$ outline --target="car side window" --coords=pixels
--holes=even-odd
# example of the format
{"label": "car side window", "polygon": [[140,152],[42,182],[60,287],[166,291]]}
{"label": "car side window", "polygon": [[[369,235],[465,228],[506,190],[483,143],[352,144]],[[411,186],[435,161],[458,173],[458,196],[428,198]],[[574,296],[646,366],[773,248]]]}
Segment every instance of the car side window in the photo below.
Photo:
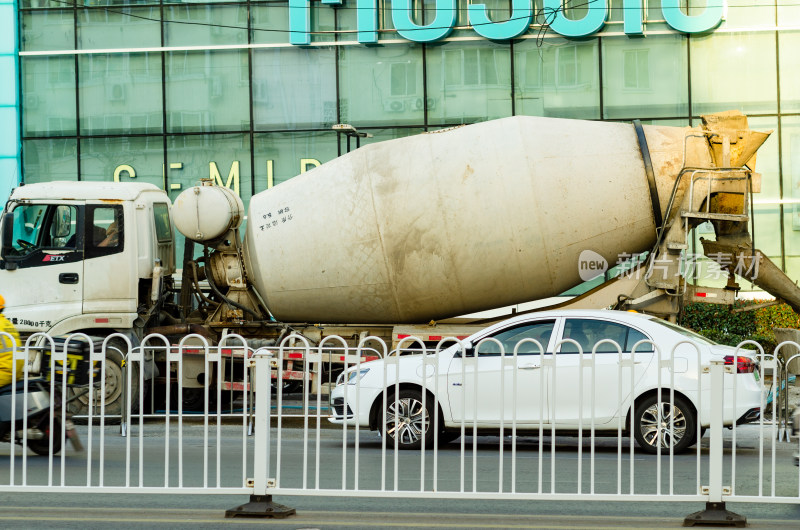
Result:
{"label": "car side window", "polygon": [[[505,355],[512,355],[517,344],[524,339],[535,339],[541,344],[542,348],[546,351],[556,320],[544,320],[521,324],[496,332],[489,336],[501,342]],[[479,356],[500,356],[500,346],[493,341],[486,341],[477,348]],[[526,342],[519,346],[518,355],[536,355],[541,353],[536,344],[531,342]]]}
{"label": "car side window", "polygon": [[[629,328],[626,347],[624,351],[631,352],[636,343],[642,340],[650,340],[647,336],[635,329]],[[652,352],[654,349],[652,343],[644,343],[639,345],[636,349],[637,353],[640,352]]]}
{"label": "car side window", "polygon": [[[630,352],[634,344],[640,340],[648,338],[639,331],[622,324],[596,319],[567,319],[564,328],[563,339],[572,339],[579,343],[585,354],[590,354],[597,343],[603,340],[609,339],[615,341],[624,352]],[[599,345],[596,353],[618,353],[617,347],[610,343],[604,343]],[[578,349],[573,343],[564,343],[560,349],[560,353],[578,353]],[[650,344],[638,347],[637,352],[653,351]]]}

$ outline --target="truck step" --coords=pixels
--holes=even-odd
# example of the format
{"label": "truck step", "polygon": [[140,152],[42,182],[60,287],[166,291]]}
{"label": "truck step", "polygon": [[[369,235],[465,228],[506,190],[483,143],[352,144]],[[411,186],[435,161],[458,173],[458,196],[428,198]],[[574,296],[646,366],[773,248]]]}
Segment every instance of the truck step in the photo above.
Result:
{"label": "truck step", "polygon": [[681,216],[685,218],[693,218],[710,220],[729,221],[735,221],[737,222],[748,221],[749,217],[747,215],[737,214],[727,214],[703,212],[682,212]]}

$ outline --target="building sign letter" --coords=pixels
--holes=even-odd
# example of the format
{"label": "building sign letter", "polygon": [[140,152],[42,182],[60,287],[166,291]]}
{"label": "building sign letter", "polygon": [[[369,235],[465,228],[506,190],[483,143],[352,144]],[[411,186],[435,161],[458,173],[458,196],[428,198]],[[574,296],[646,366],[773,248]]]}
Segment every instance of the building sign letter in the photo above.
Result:
{"label": "building sign letter", "polygon": [[457,12],[457,0],[436,0],[435,16],[433,21],[423,27],[413,22],[414,8],[411,0],[393,0],[392,5],[392,20],[400,36],[409,40],[422,43],[433,42],[446,37],[453,31]]}
{"label": "building sign letter", "polygon": [[235,192],[237,196],[240,196],[240,182],[239,161],[233,161],[226,183],[223,183],[219,170],[216,163],[212,161],[209,165],[209,178],[213,180],[215,185],[231,189]]}
{"label": "building sign letter", "polygon": [[126,172],[129,178],[136,178],[136,173],[132,166],[125,164],[123,164],[116,167],[113,176],[114,182],[120,182],[121,173]]}
{"label": "building sign letter", "polygon": [[582,37],[587,36],[600,30],[604,25],[606,21],[608,13],[607,1],[599,1],[591,2],[585,16],[579,20],[568,19],[563,12],[562,0],[544,0],[544,13],[545,19],[552,30],[566,37]]}
{"label": "building sign letter", "polygon": [[493,22],[489,19],[487,6],[484,4],[470,4],[468,7],[468,14],[470,23],[478,34],[486,38],[496,40],[505,40],[515,38],[528,31],[533,15],[530,0],[512,0],[512,12],[508,21],[498,22]]}
{"label": "building sign letter", "polygon": [[310,0],[289,0],[289,17],[290,43],[294,45],[307,45],[311,43],[310,32]]}
{"label": "building sign letter", "polygon": [[669,26],[678,31],[688,33],[701,33],[714,29],[721,23],[724,18],[727,6],[725,1],[720,2],[713,0],[706,0],[706,7],[704,12],[700,15],[690,16],[681,11],[679,0],[662,0],[662,12],[666,21]]}
{"label": "building sign letter", "polygon": [[300,162],[300,170],[301,174],[309,170],[308,166],[311,165],[314,167],[317,167],[321,165],[320,161],[316,159],[310,158],[302,158]]}

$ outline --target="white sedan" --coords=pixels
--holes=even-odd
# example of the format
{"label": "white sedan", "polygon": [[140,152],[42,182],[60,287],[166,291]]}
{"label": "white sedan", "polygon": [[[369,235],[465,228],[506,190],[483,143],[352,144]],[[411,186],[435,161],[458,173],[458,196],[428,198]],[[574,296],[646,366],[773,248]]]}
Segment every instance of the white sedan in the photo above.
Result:
{"label": "white sedan", "polygon": [[[438,429],[438,441],[446,443],[475,428],[482,434],[498,434],[502,425],[507,435],[515,424],[518,433],[548,433],[552,427],[563,433],[590,432],[593,422],[596,435],[616,435],[619,429],[629,436],[633,410],[633,435],[640,448],[655,454],[659,443],[664,450],[684,451],[697,441],[698,431],[706,428],[710,420],[710,375],[702,370],[715,358],[736,366],[735,375],[725,374],[724,413],[723,421],[726,426],[758,420],[762,393],[754,352],[718,345],[695,333],[652,316],[629,312],[598,310],[559,310],[520,316],[495,324],[435,354],[405,354],[349,367],[331,393],[332,422],[359,426],[388,433],[392,447],[396,436],[400,448],[432,447],[434,424]],[[662,362],[654,360],[659,350]],[[736,394],[733,400],[734,377]]]}

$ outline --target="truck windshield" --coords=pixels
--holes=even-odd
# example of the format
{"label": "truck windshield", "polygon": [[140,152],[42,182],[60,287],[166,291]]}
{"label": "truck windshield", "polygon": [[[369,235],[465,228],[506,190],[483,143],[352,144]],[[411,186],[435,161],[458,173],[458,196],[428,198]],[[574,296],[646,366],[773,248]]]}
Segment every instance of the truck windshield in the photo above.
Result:
{"label": "truck windshield", "polygon": [[25,256],[39,249],[58,250],[74,250],[76,242],[77,207],[66,205],[37,205],[23,204],[13,210],[14,218],[12,245],[12,254],[18,256]]}

